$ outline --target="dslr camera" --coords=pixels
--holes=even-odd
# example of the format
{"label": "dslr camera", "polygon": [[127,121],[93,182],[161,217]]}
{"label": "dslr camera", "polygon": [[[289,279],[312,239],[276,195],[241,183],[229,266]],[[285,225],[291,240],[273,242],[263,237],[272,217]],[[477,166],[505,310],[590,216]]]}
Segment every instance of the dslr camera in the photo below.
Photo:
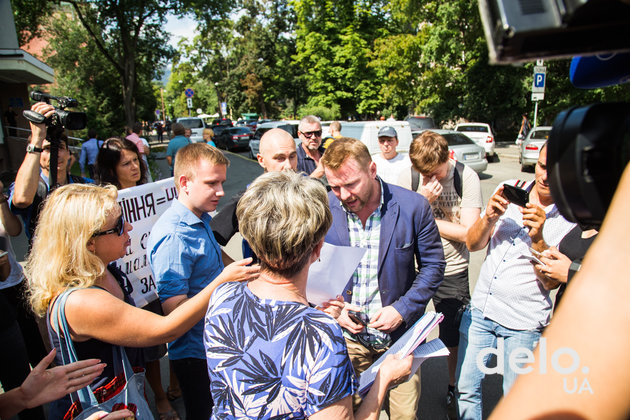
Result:
{"label": "dslr camera", "polygon": [[78,100],[64,96],[54,96],[37,91],[30,93],[30,98],[37,102],[41,102],[50,103],[50,100],[55,100],[58,104],[58,109],[56,106],[54,114],[50,118],[45,118],[42,114],[29,110],[23,111],[24,117],[35,124],[39,124],[44,123],[47,127],[54,126],[62,127],[71,130],[80,130],[85,128],[87,124],[87,118],[85,113],[79,112],[67,111],[65,108],[78,107]]}

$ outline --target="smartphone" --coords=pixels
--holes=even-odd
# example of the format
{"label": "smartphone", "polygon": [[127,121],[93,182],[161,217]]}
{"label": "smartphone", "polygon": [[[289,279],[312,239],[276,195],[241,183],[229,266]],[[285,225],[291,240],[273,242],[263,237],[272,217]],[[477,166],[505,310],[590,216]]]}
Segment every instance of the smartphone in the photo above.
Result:
{"label": "smartphone", "polygon": [[529,200],[529,192],[521,188],[516,187],[508,184],[503,184],[503,196],[509,201],[521,207],[525,207]]}
{"label": "smartphone", "polygon": [[367,323],[364,321],[362,317],[363,313],[355,311],[348,311],[348,315],[353,322],[367,327]]}
{"label": "smartphone", "polygon": [[533,255],[524,255],[524,257],[534,264],[545,265],[540,259],[542,256],[542,254],[534,249],[530,247],[529,249],[532,254]]}

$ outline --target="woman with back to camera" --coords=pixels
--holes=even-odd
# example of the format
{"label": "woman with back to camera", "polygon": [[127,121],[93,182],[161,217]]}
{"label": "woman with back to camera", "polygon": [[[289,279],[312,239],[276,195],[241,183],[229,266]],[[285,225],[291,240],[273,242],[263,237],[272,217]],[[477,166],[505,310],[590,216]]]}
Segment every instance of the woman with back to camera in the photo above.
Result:
{"label": "woman with back to camera", "polygon": [[261,272],[258,278],[249,282],[220,286],[210,300],[206,317],[204,340],[214,406],[212,418],[241,418],[377,419],[388,387],[406,378],[410,373],[412,355],[402,360],[390,355],[381,367],[374,383],[357,412],[353,416],[351,398],[358,388],[340,325],[330,315],[309,306],[306,295],[306,285],[309,267],[319,257],[326,233],[332,222],[325,188],[319,181],[293,172],[268,172],[256,179],[239,200],[237,211],[240,231],[260,260]]}
{"label": "woman with back to camera", "polygon": [[[124,220],[120,206],[117,202],[117,189],[113,186],[100,187],[90,185],[70,184],[59,188],[49,195],[41,212],[32,249],[25,268],[30,282],[30,302],[36,314],[44,316],[50,306],[52,314],[56,298],[63,292],[71,288],[65,307],[65,313],[78,359],[96,358],[108,363],[103,373],[91,384],[95,387],[108,383],[114,376],[112,346],[125,346],[132,366],[142,365],[140,348],[170,342],[187,331],[202,318],[210,295],[216,286],[226,281],[248,279],[257,272],[257,268],[244,266],[252,260],[242,260],[227,266],[217,278],[200,293],[185,302],[167,316],[162,316],[134,307],[126,290],[121,285],[123,273],[110,263],[124,256],[129,245],[129,232],[132,226]],[[70,405],[70,398],[56,401],[51,407],[50,418],[62,418]],[[51,342],[54,346],[60,355],[59,342]],[[51,320],[47,318],[48,328],[52,331]],[[56,364],[62,365],[61,358],[57,357]]]}
{"label": "woman with back to camera", "polygon": [[[113,137],[106,140],[99,150],[96,166],[96,174],[97,182],[101,185],[112,184],[120,190],[147,183],[147,170],[145,162],[136,146],[131,140]],[[169,402],[169,395],[177,395],[172,393],[177,392],[179,386],[175,376],[171,371],[170,379],[169,394],[163,390],[160,366],[160,360],[166,353],[166,345],[159,345],[143,349],[143,355],[146,367],[146,379],[154,393],[158,413],[160,420],[179,420],[178,415]],[[157,294],[154,294],[155,299],[142,308],[157,314],[164,315]]]}

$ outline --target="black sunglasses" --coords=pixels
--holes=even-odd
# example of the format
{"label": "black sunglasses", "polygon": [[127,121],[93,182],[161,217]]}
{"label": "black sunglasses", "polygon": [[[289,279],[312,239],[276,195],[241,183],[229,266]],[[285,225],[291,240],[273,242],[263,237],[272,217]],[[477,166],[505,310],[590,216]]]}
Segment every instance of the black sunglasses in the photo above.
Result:
{"label": "black sunglasses", "polygon": [[301,132],[306,138],[310,138],[314,136],[317,137],[321,137],[322,134],[322,130],[316,130],[318,131],[305,132]]}
{"label": "black sunglasses", "polygon": [[119,218],[118,218],[115,226],[111,229],[104,231],[100,231],[93,234],[92,237],[94,237],[111,234],[116,232],[118,236],[122,236],[124,232],[125,221],[122,212]]}

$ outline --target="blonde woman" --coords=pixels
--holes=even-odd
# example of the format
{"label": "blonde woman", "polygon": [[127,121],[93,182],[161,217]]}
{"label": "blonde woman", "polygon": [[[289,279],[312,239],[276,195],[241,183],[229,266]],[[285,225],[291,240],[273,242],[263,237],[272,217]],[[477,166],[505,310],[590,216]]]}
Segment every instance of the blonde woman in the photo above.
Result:
{"label": "blonde woman", "polygon": [[[121,286],[124,274],[109,264],[125,255],[129,242],[130,224],[125,222],[117,198],[116,186],[99,187],[88,185],[72,184],[59,188],[49,195],[41,212],[32,249],[25,268],[30,281],[30,302],[36,314],[44,316],[59,294],[69,289],[74,289],[67,299],[65,313],[78,359],[98,358],[107,364],[106,368],[91,384],[95,387],[108,383],[114,376],[112,346],[125,346],[131,365],[142,365],[139,348],[169,342],[183,334],[202,318],[210,296],[215,287],[226,281],[248,279],[258,268],[245,266],[250,260],[239,261],[230,265],[209,285],[200,293],[181,305],[166,317],[134,307],[127,292]],[[52,404],[50,418],[62,418],[71,404],[67,397]],[[56,364],[63,364],[58,356]],[[47,318],[49,330],[53,328]],[[55,348],[60,343],[52,342]]]}
{"label": "blonde woman", "polygon": [[216,147],[216,145],[213,140],[213,139],[215,135],[213,130],[209,128],[205,128],[203,131],[203,138],[206,143],[214,147]]}

